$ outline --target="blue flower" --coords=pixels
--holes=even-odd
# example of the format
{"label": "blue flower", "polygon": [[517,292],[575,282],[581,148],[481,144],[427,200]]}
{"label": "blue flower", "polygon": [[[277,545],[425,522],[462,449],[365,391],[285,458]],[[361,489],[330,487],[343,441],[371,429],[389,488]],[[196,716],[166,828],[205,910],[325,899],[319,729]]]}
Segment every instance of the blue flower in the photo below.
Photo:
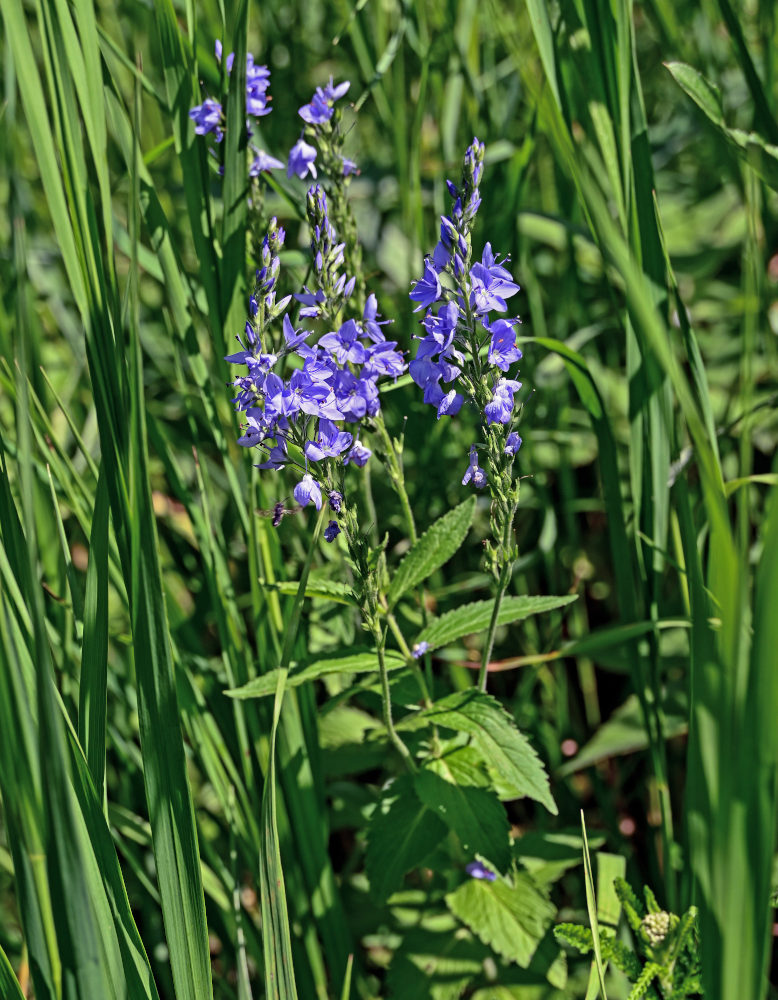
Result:
{"label": "blue flower", "polygon": [[329,493],[329,505],[333,512],[338,513],[341,511],[343,502],[343,495],[340,491],[334,490]]}
{"label": "blue flower", "polygon": [[331,75],[329,81],[323,89],[323,93],[328,101],[333,102],[339,99],[347,93],[350,87],[350,81],[344,81],[337,85],[333,85],[333,78]]}
{"label": "blue flower", "polygon": [[342,166],[343,176],[347,177],[355,173],[359,173],[359,169],[356,163],[349,158],[343,157],[342,160]]}
{"label": "blue flower", "polygon": [[284,467],[288,459],[287,452],[286,442],[284,438],[279,436],[277,444],[271,448],[268,454],[268,458],[265,462],[257,464],[256,468],[264,470],[267,469],[278,470]]}
{"label": "blue flower", "polygon": [[378,343],[383,342],[385,339],[380,327],[392,322],[388,320],[378,320],[379,314],[377,308],[377,302],[375,294],[371,293],[367,298],[363,313],[363,327],[366,334],[373,342]]}
{"label": "blue flower", "polygon": [[418,659],[422,657],[429,649],[429,644],[426,640],[416,643],[412,646],[412,654],[413,658]]}
{"label": "blue flower", "polygon": [[351,433],[339,431],[337,427],[331,420],[324,418],[319,421],[319,433],[316,439],[307,441],[304,447],[305,454],[311,461],[320,461],[325,458],[338,456],[352,444],[353,437]]}
{"label": "blue flower", "polygon": [[473,861],[468,864],[465,869],[468,874],[473,878],[494,882],[497,878],[497,874],[487,868],[480,861]]}
{"label": "blue flower", "polygon": [[327,102],[321,88],[318,88],[310,103],[299,108],[298,113],[301,118],[308,124],[321,124],[327,121],[332,117],[333,109]]}
{"label": "blue flower", "polygon": [[[216,39],[214,45],[216,60],[221,64],[223,52],[222,40]],[[227,72],[230,73],[234,62],[234,53],[232,53],[227,57],[226,64]]]}
{"label": "blue flower", "polygon": [[344,464],[348,464],[353,461],[355,465],[362,467],[367,463],[372,451],[357,441],[353,446],[344,460]]}
{"label": "blue flower", "polygon": [[300,506],[305,507],[310,503],[314,504],[317,510],[321,510],[322,504],[322,495],[319,483],[307,472],[294,489],[293,494],[296,501]]}
{"label": "blue flower", "polygon": [[[269,87],[270,72],[267,66],[255,66],[253,56],[250,52],[246,58],[246,114],[255,117],[261,117],[269,114],[272,109],[268,105],[269,97],[266,93]],[[217,39],[214,44],[217,61],[222,62],[223,48],[221,41]],[[227,58],[225,64],[229,76],[233,67],[235,55],[231,53]]]}
{"label": "blue flower", "polygon": [[522,443],[522,439],[517,432],[511,432],[508,436],[504,448],[504,453],[508,455],[515,455],[518,451]]}
{"label": "blue flower", "polygon": [[324,538],[329,543],[333,542],[334,540],[340,532],[340,528],[335,520],[330,520],[324,531]]}
{"label": "blue flower", "polygon": [[268,105],[269,98],[266,93],[269,86],[270,73],[267,66],[255,66],[252,54],[248,53],[246,61],[246,113],[254,117],[260,117],[269,114],[272,109]]}
{"label": "blue flower", "polygon": [[359,341],[360,331],[353,319],[349,319],[342,325],[338,331],[326,334],[319,339],[319,345],[335,354],[337,361],[341,364],[348,362],[358,365],[362,364],[367,360],[368,354],[363,344]]}
{"label": "blue flower", "polygon": [[287,173],[288,177],[292,177],[295,173],[299,178],[304,178],[310,173],[314,178],[318,175],[314,162],[317,154],[315,148],[309,145],[301,138],[295,145],[290,152],[288,162]]}
{"label": "blue flower", "polygon": [[253,149],[256,154],[249,168],[249,176],[254,177],[258,177],[262,172],[274,169],[279,169],[283,167],[283,163],[279,160],[273,157],[261,150]]}
{"label": "blue flower", "polygon": [[490,243],[486,243],[482,256],[482,262],[473,264],[471,271],[472,289],[470,299],[472,308],[480,315],[493,310],[504,311],[508,308],[505,299],[513,296],[520,290],[508,271],[495,260]]}
{"label": "blue flower", "polygon": [[323,124],[332,118],[334,102],[344,95],[350,87],[350,81],[345,81],[337,86],[333,86],[333,79],[331,76],[329,82],[324,88],[317,87],[310,103],[299,108],[298,115],[307,123],[311,125]]}
{"label": "blue flower", "polygon": [[305,285],[303,293],[298,293],[293,296],[296,300],[303,304],[304,308],[300,310],[300,317],[318,318],[320,311],[318,307],[325,299],[324,291],[320,289],[312,294]]}
{"label": "blue flower", "polygon": [[416,282],[409,296],[413,300],[420,303],[414,311],[419,311],[419,309],[429,307],[441,297],[442,291],[438,274],[427,259],[425,262],[425,268],[423,277]]}
{"label": "blue flower", "polygon": [[437,419],[444,415],[455,416],[459,411],[465,399],[453,389],[446,394],[443,394],[437,405]]}
{"label": "blue flower", "polygon": [[195,133],[203,136],[213,131],[217,142],[221,142],[223,135],[222,125],[224,118],[221,103],[209,97],[200,105],[193,107],[189,112],[189,117],[195,122]]}
{"label": "blue flower", "polygon": [[515,334],[513,329],[514,321],[502,319],[496,319],[488,328],[491,334],[491,338],[488,356],[489,363],[507,372],[511,365],[522,358],[522,353],[516,344]]}
{"label": "blue flower", "polygon": [[363,369],[365,375],[372,378],[376,378],[383,374],[395,379],[404,372],[406,365],[402,354],[394,350],[397,342],[383,342],[368,348],[369,355]]}
{"label": "blue flower", "polygon": [[510,421],[514,403],[514,393],[521,387],[521,383],[510,379],[500,378],[496,383],[493,389],[492,399],[484,408],[487,423],[498,423],[505,424]]}
{"label": "blue flower", "polygon": [[475,487],[480,488],[484,487],[488,481],[485,472],[478,466],[478,455],[476,446],[474,443],[470,449],[470,456],[469,465],[462,480],[462,485],[467,485],[471,480]]}

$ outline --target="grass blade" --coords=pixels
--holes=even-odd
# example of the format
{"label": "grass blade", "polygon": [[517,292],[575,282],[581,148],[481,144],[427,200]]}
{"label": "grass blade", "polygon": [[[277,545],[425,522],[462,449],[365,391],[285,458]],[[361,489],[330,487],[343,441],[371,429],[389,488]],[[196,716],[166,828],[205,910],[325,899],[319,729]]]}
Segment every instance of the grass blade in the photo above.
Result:
{"label": "grass blade", "polygon": [[93,519],[89,543],[89,560],[87,570],[81,674],[79,688],[79,740],[84,751],[95,788],[101,799],[104,793],[108,635],[108,495],[105,476],[101,471],[97,486]]}
{"label": "grass blade", "polygon": [[583,844],[583,856],[587,907],[593,940],[593,948],[600,992],[603,1000],[607,1000],[604,978],[604,969],[601,952],[598,914],[594,882],[583,811],[581,811],[581,820]]}

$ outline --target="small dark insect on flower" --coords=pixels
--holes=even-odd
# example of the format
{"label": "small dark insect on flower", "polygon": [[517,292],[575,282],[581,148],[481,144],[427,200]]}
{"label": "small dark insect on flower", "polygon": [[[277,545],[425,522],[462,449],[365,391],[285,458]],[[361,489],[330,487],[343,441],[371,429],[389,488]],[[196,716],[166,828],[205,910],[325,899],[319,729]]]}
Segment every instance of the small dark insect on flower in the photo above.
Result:
{"label": "small dark insect on flower", "polygon": [[278,527],[285,515],[290,515],[298,513],[302,508],[298,504],[288,509],[285,505],[285,501],[278,501],[273,508],[268,510],[256,509],[255,513],[260,516],[265,517],[271,517],[271,522],[274,527]]}

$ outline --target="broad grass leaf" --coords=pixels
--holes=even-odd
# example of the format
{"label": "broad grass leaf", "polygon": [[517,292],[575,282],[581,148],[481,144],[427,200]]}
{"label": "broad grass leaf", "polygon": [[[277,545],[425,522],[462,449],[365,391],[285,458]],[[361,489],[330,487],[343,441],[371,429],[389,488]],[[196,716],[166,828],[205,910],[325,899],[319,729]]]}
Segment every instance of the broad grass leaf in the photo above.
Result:
{"label": "broad grass leaf", "polygon": [[[418,635],[417,642],[427,642],[431,649],[438,648],[464,636],[479,632],[487,628],[491,619],[493,600],[468,603],[447,613],[434,621]],[[576,599],[577,595],[565,595],[563,596],[530,596],[508,597],[503,599],[498,616],[498,625],[508,625],[531,616],[563,607]]]}
{"label": "broad grass leaf", "polygon": [[530,877],[518,872],[512,886],[499,879],[494,882],[471,878],[445,897],[449,909],[487,945],[505,958],[524,967],[528,965],[555,917],[556,909],[546,896],[534,883]]}
{"label": "broad grass leaf", "polygon": [[724,128],[725,124],[721,94],[720,88],[712,83],[697,70],[685,63],[672,61],[664,64],[678,84],[716,126]]}
{"label": "broad grass leaf", "polygon": [[377,901],[384,902],[393,892],[401,887],[405,874],[420,864],[446,834],[446,825],[416,796],[410,776],[402,776],[394,781],[385,791],[370,820],[365,864],[372,894]]}
{"label": "broad grass leaf", "polygon": [[[633,694],[599,727],[592,737],[581,749],[577,755],[557,769],[555,774],[562,777],[573,773],[607,758],[619,756],[647,748],[650,743],[638,697]],[[678,704],[677,699],[675,705],[666,704],[664,730],[666,737],[671,738],[685,733],[689,728],[685,705]]]}
{"label": "broad grass leaf", "polygon": [[510,864],[509,825],[505,809],[493,791],[485,788],[459,784],[444,758],[432,762],[414,777],[414,788],[420,800],[431,809],[457,836],[465,853],[472,856],[481,855],[499,870],[504,872]]}
{"label": "broad grass leaf", "polygon": [[416,542],[403,559],[392,577],[387,597],[390,608],[407,592],[426,579],[437,569],[446,563],[461,546],[469,530],[476,507],[476,497],[472,496],[437,520]]}
{"label": "broad grass leaf", "polygon": [[495,698],[473,688],[444,697],[430,708],[400,722],[398,728],[418,728],[423,725],[440,726],[471,735],[472,746],[481,756],[490,774],[494,788],[501,799],[506,800],[528,797],[540,802],[553,814],[557,814],[557,808],[551,795],[547,775],[539,758],[527,739],[518,729],[513,719]]}
{"label": "broad grass leaf", "polygon": [[[378,668],[377,654],[373,649],[349,653],[342,651],[328,657],[324,657],[290,671],[286,679],[286,688],[295,687],[307,682],[327,675],[341,673],[356,674],[377,672]],[[239,688],[229,690],[225,692],[228,696],[238,699],[260,698],[274,695],[280,669],[274,669],[256,678]],[[406,662],[400,654],[389,651],[385,656],[387,667],[390,671],[402,668]]]}
{"label": "broad grass leaf", "polygon": [[670,62],[665,65],[675,80],[684,91],[700,108],[734,149],[769,186],[778,191],[778,147],[757,133],[727,127],[724,117],[719,89],[691,66],[678,62]]}

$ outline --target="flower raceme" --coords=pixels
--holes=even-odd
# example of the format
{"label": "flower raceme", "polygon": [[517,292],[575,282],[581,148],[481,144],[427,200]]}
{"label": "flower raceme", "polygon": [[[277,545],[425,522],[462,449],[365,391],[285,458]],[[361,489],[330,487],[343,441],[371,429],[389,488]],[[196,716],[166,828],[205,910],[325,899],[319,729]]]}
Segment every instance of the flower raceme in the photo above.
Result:
{"label": "flower raceme", "polygon": [[[509,260],[496,257],[489,242],[484,245],[480,260],[473,260],[471,230],[481,201],[479,187],[483,171],[484,146],[475,138],[465,154],[461,186],[446,182],[453,201],[450,215],[441,217],[440,238],[432,254],[425,259],[423,276],[413,285],[409,298],[417,304],[415,311],[425,310],[416,356],[409,366],[410,375],[423,392],[425,402],[436,407],[438,418],[456,415],[466,401],[477,409],[493,465],[510,467],[522,441],[513,427],[517,417],[516,394],[522,385],[507,373],[523,357],[516,343],[515,328],[520,319],[493,316],[508,311],[508,300],[520,290],[506,266]],[[477,445],[473,444],[463,482],[481,488],[488,484],[488,475],[479,465]],[[507,469],[496,467],[491,471],[498,476]]]}
{"label": "flower raceme", "polygon": [[[356,163],[343,156],[333,141],[335,137],[333,127],[337,122],[335,103],[349,91],[350,81],[344,81],[335,85],[331,76],[326,87],[318,87],[309,103],[299,108],[298,114],[305,124],[303,134],[290,152],[288,161],[287,172],[289,177],[296,175],[303,179],[309,174],[314,178],[318,177],[315,162],[317,155],[317,149],[305,141],[305,135],[315,140],[327,160],[332,159],[337,160],[337,171],[345,178],[357,171]],[[328,170],[332,169],[332,163],[327,163]]]}
{"label": "flower raceme", "polygon": [[[313,331],[293,325],[288,309],[292,295],[277,300],[276,293],[284,231],[274,218],[262,243],[261,257],[243,336],[238,338],[241,350],[225,358],[231,363],[245,365],[248,372],[234,379],[236,409],[245,414],[245,426],[239,444],[261,449],[264,459],[257,468],[277,470],[287,465],[297,466],[303,474],[293,493],[300,506],[311,504],[320,511],[327,491],[330,509],[338,515],[344,500],[341,491],[322,485],[331,481],[331,464],[364,466],[372,453],[359,438],[364,421],[379,414],[380,404],[378,384],[381,377],[397,378],[407,367],[395,341],[386,341],[375,295],[369,295],[361,316],[344,318],[355,283],[342,271],[343,249],[329,220],[326,195],[318,185],[308,191],[307,204],[312,233],[311,245],[317,289],[297,294],[300,320],[316,318],[330,327],[314,341]],[[330,522],[324,537],[331,542],[338,533],[337,522]]]}
{"label": "flower raceme", "polygon": [[[250,52],[246,57],[246,124],[249,137],[253,136],[252,119],[263,117],[271,112],[269,93],[270,71],[266,65],[255,65],[253,56]],[[199,105],[193,107],[189,112],[189,116],[195,124],[195,133],[199,135],[213,134],[217,143],[221,143],[224,136],[226,118],[222,104],[216,99],[208,97]],[[249,176],[256,177],[266,170],[282,168],[283,164],[278,160],[252,144],[251,149],[254,155],[249,168]],[[215,40],[215,54],[218,62],[222,63],[223,49],[221,40]],[[234,63],[234,52],[225,59],[225,66],[229,77]]]}

